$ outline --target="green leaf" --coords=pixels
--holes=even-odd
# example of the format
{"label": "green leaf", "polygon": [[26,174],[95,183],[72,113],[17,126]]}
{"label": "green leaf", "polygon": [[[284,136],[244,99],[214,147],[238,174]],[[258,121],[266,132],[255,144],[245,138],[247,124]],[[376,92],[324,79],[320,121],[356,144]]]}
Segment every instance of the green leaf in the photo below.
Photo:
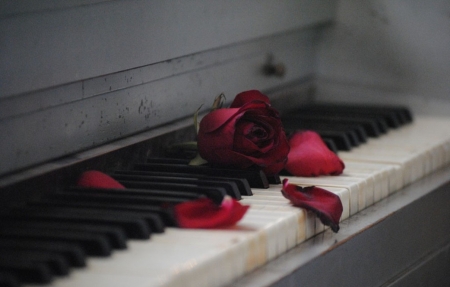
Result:
{"label": "green leaf", "polygon": [[216,97],[213,103],[212,107],[212,111],[217,109],[222,108],[223,105],[226,99],[225,95],[222,92],[220,95]]}
{"label": "green leaf", "polygon": [[202,165],[208,163],[205,159],[204,159],[197,153],[196,157],[192,159],[189,163],[189,165],[198,166],[198,165]]}
{"label": "green leaf", "polygon": [[199,131],[199,129],[198,114],[203,105],[201,105],[194,114],[194,125],[196,133],[197,135]]}

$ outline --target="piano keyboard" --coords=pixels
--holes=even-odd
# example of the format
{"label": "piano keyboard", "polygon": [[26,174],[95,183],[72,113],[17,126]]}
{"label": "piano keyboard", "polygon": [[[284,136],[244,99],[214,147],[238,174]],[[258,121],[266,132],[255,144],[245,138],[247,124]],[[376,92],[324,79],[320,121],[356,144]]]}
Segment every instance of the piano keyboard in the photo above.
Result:
{"label": "piano keyboard", "polygon": [[[281,195],[281,184],[271,184],[269,188],[251,188],[252,196],[242,196],[241,203],[251,206],[244,218],[234,227],[215,230],[181,229],[174,227],[166,227],[163,233],[152,234],[151,240],[128,240],[126,249],[115,250],[110,257],[91,257],[86,261],[87,267],[72,269],[68,276],[56,276],[50,285],[46,284],[41,286],[69,287],[74,286],[132,286],[136,287],[161,286],[223,286],[261,266],[292,248],[326,229],[313,214],[290,205],[288,200]],[[367,142],[354,147],[350,150],[337,152],[347,167],[341,176],[322,176],[313,178],[286,176],[290,182],[304,186],[314,185],[322,187],[339,195],[343,204],[342,221],[426,175],[449,164],[450,160],[450,119],[423,117],[399,129],[392,129],[384,136],[377,138],[370,138]]]}

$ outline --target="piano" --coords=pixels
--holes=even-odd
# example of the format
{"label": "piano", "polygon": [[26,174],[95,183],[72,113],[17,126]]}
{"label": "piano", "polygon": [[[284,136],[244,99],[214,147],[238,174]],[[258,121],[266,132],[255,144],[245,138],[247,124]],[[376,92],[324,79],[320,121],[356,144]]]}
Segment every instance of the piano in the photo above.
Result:
{"label": "piano", "polygon": [[[449,68],[447,45],[449,37],[445,28],[447,7],[435,0],[421,5],[411,3],[355,3],[347,0],[217,1],[186,1],[164,2],[130,0],[6,1],[0,3],[0,132],[3,136],[0,145],[0,286],[332,286],[449,286],[450,254],[449,194],[450,182],[450,125],[447,74]],[[161,229],[149,219],[154,232],[139,237],[130,227],[89,230],[89,226],[72,224],[72,230],[54,218],[52,225],[27,214],[29,222],[18,218],[30,210],[50,210],[53,217],[78,208],[69,201],[54,206],[58,195],[77,192],[72,186],[85,170],[97,170],[120,177],[152,160],[166,156],[168,145],[196,139],[192,116],[200,108],[200,116],[206,114],[214,98],[224,92],[228,104],[238,92],[257,88],[269,96],[274,107],[279,110],[287,131],[301,128],[316,129],[346,165],[343,175],[308,178],[279,175],[301,186],[319,186],[338,194],[345,205],[339,232],[334,233],[309,212],[292,206],[280,193],[281,185],[274,182],[261,186],[251,185],[251,195],[242,195],[240,201],[250,206],[249,213],[234,227],[211,230],[177,228],[169,223]],[[379,136],[361,127],[342,130],[333,115],[341,110],[340,119],[356,114],[366,120],[374,107],[402,107],[411,112],[412,118],[398,127],[386,120],[380,124]],[[75,238],[100,233],[107,239],[92,240],[94,245],[69,245]],[[30,240],[19,233],[33,231],[33,238],[53,232],[67,240]],[[110,195],[109,220],[121,217],[117,201]],[[96,203],[84,201],[83,209],[93,207],[89,218],[102,213]]]}

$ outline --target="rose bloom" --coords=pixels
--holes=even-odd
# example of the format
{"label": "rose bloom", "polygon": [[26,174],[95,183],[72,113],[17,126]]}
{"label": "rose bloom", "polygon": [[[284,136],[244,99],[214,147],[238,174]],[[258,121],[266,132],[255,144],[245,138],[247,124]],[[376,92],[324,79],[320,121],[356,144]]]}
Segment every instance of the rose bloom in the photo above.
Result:
{"label": "rose bloom", "polygon": [[271,107],[268,97],[255,90],[251,90],[238,94],[229,108],[219,109],[213,111],[208,114],[201,120],[197,139],[199,154],[210,163],[230,167],[244,169],[255,165],[260,167],[266,175],[274,175],[282,170],[287,160],[287,156],[289,152],[289,145],[277,111]]}

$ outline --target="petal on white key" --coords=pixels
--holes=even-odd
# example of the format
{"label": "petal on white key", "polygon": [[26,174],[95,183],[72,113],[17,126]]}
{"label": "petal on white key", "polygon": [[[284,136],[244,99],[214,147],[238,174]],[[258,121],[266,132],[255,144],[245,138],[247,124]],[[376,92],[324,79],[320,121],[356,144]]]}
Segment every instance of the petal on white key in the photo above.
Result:
{"label": "petal on white key", "polygon": [[[338,187],[345,188],[349,191],[350,199],[350,215],[352,215],[359,211],[359,207],[361,202],[359,200],[360,193],[364,193],[364,190],[361,190],[361,181],[352,179],[353,180],[346,181],[338,176],[321,176],[319,177],[286,177],[289,181],[289,183],[295,184],[303,186],[310,186],[314,185],[326,189],[329,187]],[[364,205],[365,203],[365,195],[364,197]]]}
{"label": "petal on white key", "polygon": [[342,221],[350,217],[350,195],[348,189],[344,188],[332,187],[326,187],[327,190],[336,194],[340,197],[342,205],[343,205],[343,210],[340,221]]}

